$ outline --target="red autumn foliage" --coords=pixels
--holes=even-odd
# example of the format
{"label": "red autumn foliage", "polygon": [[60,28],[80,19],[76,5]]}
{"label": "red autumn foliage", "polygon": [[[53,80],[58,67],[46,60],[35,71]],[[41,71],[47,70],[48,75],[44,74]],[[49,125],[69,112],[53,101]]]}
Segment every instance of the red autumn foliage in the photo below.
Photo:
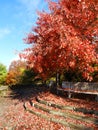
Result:
{"label": "red autumn foliage", "polygon": [[37,25],[38,26],[34,27],[32,31],[25,40],[27,44],[32,44],[31,48],[26,49],[23,54],[19,54],[27,60],[29,66],[39,73],[44,79],[58,72],[61,73],[66,70],[74,70],[78,71],[82,74],[83,78],[90,81],[93,79],[91,74],[95,71],[93,66],[98,63],[98,57],[96,51],[97,44],[97,40],[94,39],[98,36],[98,26],[97,22],[98,18],[98,1],[96,0],[59,0],[58,2],[54,2],[48,1],[49,5],[50,13],[44,12],[38,12],[39,17],[38,18],[36,23]]}

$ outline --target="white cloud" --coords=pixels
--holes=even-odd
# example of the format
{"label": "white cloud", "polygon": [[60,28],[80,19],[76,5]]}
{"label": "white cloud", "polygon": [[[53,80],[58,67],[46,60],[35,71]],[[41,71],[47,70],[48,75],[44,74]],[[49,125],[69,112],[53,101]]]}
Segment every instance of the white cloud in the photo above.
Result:
{"label": "white cloud", "polygon": [[23,23],[21,27],[21,31],[22,29],[24,33],[25,31],[26,33],[30,31],[31,31],[32,25],[35,26],[36,22],[36,20],[38,16],[36,12],[39,11],[43,10],[47,10],[47,5],[45,1],[46,0],[17,0],[19,6],[17,6],[18,13],[14,16],[18,19],[21,19],[22,23]]}
{"label": "white cloud", "polygon": [[7,70],[13,61],[17,61],[20,60],[19,56],[17,55],[15,56],[9,60],[8,61],[6,64],[7,66]]}
{"label": "white cloud", "polygon": [[33,0],[20,0],[24,5],[28,7],[32,7],[32,6],[36,8],[36,6],[37,8],[41,0],[35,0],[37,1]]}
{"label": "white cloud", "polygon": [[40,7],[40,4],[41,0],[19,0],[20,3],[26,8],[28,12],[34,11]]}
{"label": "white cloud", "polygon": [[7,28],[1,28],[0,31],[0,38],[2,38],[11,33],[11,30]]}
{"label": "white cloud", "polygon": [[31,15],[32,13],[36,14],[36,11],[39,10],[45,9],[46,5],[46,4],[45,0],[18,0],[24,7],[24,8],[29,12],[27,13]]}

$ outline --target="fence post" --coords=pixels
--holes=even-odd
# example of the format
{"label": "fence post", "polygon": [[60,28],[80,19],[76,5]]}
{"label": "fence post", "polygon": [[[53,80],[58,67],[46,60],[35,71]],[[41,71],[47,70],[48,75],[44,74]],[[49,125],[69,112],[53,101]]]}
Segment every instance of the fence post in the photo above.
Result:
{"label": "fence post", "polygon": [[71,88],[71,82],[69,82],[69,89],[68,94],[68,98],[71,98],[72,97],[72,93],[70,92]]}
{"label": "fence post", "polygon": [[95,102],[96,100],[98,103],[98,94],[95,98]]}

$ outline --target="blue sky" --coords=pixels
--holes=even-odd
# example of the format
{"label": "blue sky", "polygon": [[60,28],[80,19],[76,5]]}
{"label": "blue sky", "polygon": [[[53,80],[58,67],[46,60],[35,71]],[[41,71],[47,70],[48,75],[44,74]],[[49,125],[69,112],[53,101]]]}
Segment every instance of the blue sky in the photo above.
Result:
{"label": "blue sky", "polygon": [[20,51],[29,46],[25,44],[24,45],[23,38],[25,38],[27,34],[28,33],[31,31],[32,26],[34,26],[37,18],[36,11],[37,10],[47,10],[47,5],[44,0],[0,0],[0,62],[7,66],[8,69],[8,67],[13,60],[17,59],[16,51]]}

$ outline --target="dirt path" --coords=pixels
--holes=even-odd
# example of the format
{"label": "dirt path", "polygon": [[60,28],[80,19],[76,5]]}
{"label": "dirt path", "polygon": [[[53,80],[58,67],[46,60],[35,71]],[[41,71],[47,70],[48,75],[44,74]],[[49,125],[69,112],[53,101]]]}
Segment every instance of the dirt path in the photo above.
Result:
{"label": "dirt path", "polygon": [[[56,125],[55,123],[51,123],[47,121],[46,120],[36,116],[37,115],[33,115],[30,113],[25,111],[23,106],[24,102],[27,103],[28,103],[28,100],[33,99],[37,95],[43,91],[41,88],[37,89],[33,88],[21,88],[16,90],[10,91],[8,91],[4,97],[0,97],[0,130],[57,130],[55,125]],[[60,128],[62,127],[61,125]]]}
{"label": "dirt path", "polygon": [[[7,116],[10,111],[9,111],[11,107],[15,105],[15,101],[11,100],[13,99],[8,98],[0,97],[0,130],[10,130],[11,128],[10,127],[11,125],[10,120],[7,119]],[[12,111],[13,111],[13,110],[12,109]]]}

